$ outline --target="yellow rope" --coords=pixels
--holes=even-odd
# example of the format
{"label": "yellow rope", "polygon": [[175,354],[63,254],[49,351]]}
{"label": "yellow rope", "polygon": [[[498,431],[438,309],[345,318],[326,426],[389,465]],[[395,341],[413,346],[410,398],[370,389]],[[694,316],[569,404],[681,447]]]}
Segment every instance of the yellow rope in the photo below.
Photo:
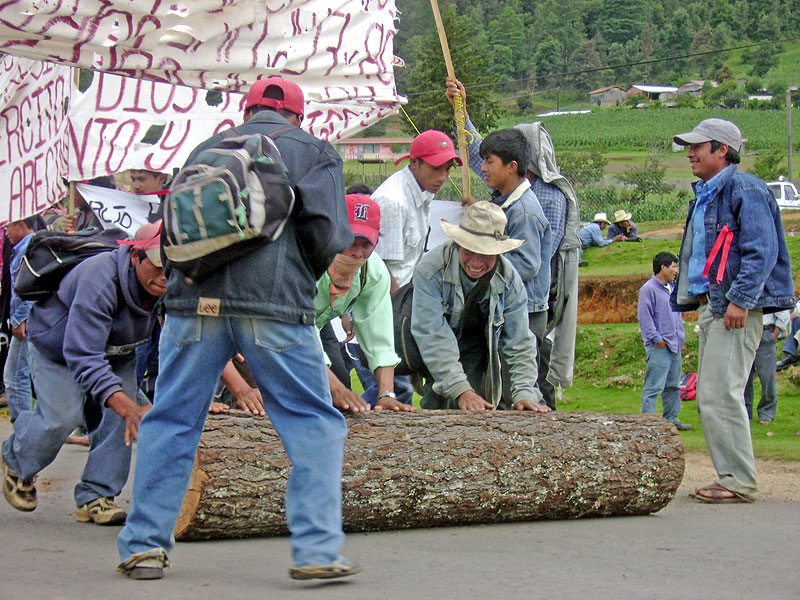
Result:
{"label": "yellow rope", "polygon": [[[460,105],[460,113],[456,113],[461,115],[461,128],[465,127],[466,120],[466,115],[460,95],[456,96],[456,103]],[[421,133],[419,129],[405,110],[401,104],[400,109],[418,135]],[[451,175],[447,175],[450,182],[454,187],[462,196],[469,195],[469,188],[466,194],[460,189]],[[473,137],[469,131],[463,130],[469,135],[470,141]],[[456,117],[456,125],[459,126],[459,119]],[[464,165],[460,168],[469,168],[469,165]]]}

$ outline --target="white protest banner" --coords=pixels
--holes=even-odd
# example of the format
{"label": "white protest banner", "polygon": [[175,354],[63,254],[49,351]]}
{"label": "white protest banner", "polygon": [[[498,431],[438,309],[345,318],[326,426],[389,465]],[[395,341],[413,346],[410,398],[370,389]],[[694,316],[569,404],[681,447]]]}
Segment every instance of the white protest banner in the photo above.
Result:
{"label": "white protest banner", "polygon": [[[198,137],[203,139],[221,128],[240,123],[243,94],[256,79],[278,74],[297,82],[304,90],[307,105],[303,127],[313,135],[333,142],[351,135],[397,111],[402,99],[396,92],[392,68],[396,10],[394,0],[195,0],[191,3],[146,3],[127,0],[11,0],[0,4],[0,52],[102,72],[71,104],[69,179],[87,179],[134,167],[168,171],[180,166]],[[187,90],[186,86],[215,91],[213,100],[205,91]],[[131,77],[114,83],[110,73]]]}
{"label": "white protest banner", "polygon": [[[68,131],[70,148],[69,180],[88,179],[133,168],[170,173],[174,169],[182,166],[191,150],[213,134],[241,123],[245,96],[239,93],[211,91],[102,73],[83,72],[82,81],[92,78],[85,92],[75,92],[71,106]],[[307,99],[303,127],[317,137],[334,141],[360,130],[394,112],[394,107],[377,107],[373,101],[338,99],[328,103]],[[321,87],[304,88],[305,98],[321,98],[324,91]]]}
{"label": "white protest banner", "polygon": [[35,214],[60,199],[66,190],[60,178],[67,173],[67,139],[65,134],[67,125],[67,111],[72,87],[71,68],[39,61],[0,55],[0,178],[0,187],[3,191],[3,200],[0,204],[0,225]]}
{"label": "white protest banner", "polygon": [[88,179],[133,168],[169,173],[182,166],[191,150],[201,142],[219,131],[241,123],[243,95],[229,92],[216,92],[101,73],[83,72],[82,82],[91,77],[91,83],[84,93],[75,92],[71,106],[68,133],[70,150],[69,159],[69,179],[74,180]]}
{"label": "white protest banner", "polygon": [[151,203],[159,204],[158,198],[154,200],[152,196],[141,196],[121,191],[80,183],[75,186],[87,203],[106,229],[114,226],[127,232],[132,239],[139,227],[147,222],[151,209]]}

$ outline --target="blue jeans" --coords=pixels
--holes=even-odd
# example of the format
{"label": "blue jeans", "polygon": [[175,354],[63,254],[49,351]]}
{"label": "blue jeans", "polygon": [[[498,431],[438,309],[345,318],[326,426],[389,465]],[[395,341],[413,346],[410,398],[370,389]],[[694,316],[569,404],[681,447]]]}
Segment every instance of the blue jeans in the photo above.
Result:
{"label": "blue jeans", "polygon": [[750,370],[749,376],[744,391],[744,400],[749,418],[752,418],[752,412],[754,400],[753,382],[756,371],[761,383],[762,393],[757,407],[758,419],[773,421],[777,410],[776,357],[776,342],[772,334],[773,328],[764,328],[761,340],[755,354],[753,365]]}
{"label": "blue jeans", "polygon": [[344,440],[348,429],[343,416],[332,405],[322,350],[314,326],[292,325],[261,318],[181,316],[168,315],[161,336],[159,352],[161,361],[153,409],[142,419],[139,429],[132,506],[127,522],[118,539],[120,558],[124,561],[133,554],[159,548],[170,551],[174,542],[172,534],[187,486],[215,384],[228,360],[238,351],[244,355],[261,392],[271,422],[280,437],[293,467],[288,482],[285,503],[295,566],[327,564],[340,558],[339,551],[344,539],[341,521],[341,475]]}
{"label": "blue jeans", "polygon": [[[22,412],[14,423],[14,434],[3,443],[2,452],[7,465],[23,479],[37,474],[54,460],[67,437],[76,427],[84,422],[84,394],[67,366],[47,359],[36,348],[34,344],[28,343],[37,401],[32,411]],[[76,506],[80,506],[97,498],[117,496],[126,483],[130,466],[131,449],[124,445],[125,423],[112,409],[102,408],[102,417],[98,427],[90,433],[90,449],[81,480],[75,487]],[[134,354],[119,358],[112,363],[113,372],[122,379],[123,391],[135,399],[135,363]]]}
{"label": "blue jeans", "polygon": [[19,339],[12,336],[10,340],[8,352],[4,369],[3,378],[11,422],[14,423],[20,413],[32,410],[32,393],[30,375],[30,363],[27,339]]}
{"label": "blue jeans", "polygon": [[[346,353],[356,371],[358,377],[364,388],[364,392],[361,397],[374,408],[377,402],[378,388],[378,383],[372,371],[364,364],[360,360],[358,344],[352,343],[348,343],[343,345]],[[412,404],[414,390],[409,380],[409,376],[400,376],[398,375],[394,377],[394,390],[398,401],[407,404]]]}
{"label": "blue jeans", "polygon": [[798,345],[795,336],[800,329],[800,318],[795,318],[791,320],[790,331],[786,338],[785,342],[782,349],[785,354],[797,357]]}
{"label": "blue jeans", "polygon": [[681,352],[673,353],[667,347],[661,348],[651,347],[647,352],[647,366],[641,399],[642,403],[641,413],[656,413],[656,404],[657,398],[661,393],[663,417],[673,423],[679,423],[678,415],[681,409],[679,391],[681,371]]}

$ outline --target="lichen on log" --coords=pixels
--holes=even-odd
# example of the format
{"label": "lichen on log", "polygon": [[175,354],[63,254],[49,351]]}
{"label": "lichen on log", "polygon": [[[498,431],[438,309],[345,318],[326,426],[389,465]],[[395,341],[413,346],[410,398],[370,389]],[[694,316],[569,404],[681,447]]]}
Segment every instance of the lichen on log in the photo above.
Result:
{"label": "lichen on log", "polygon": [[[663,508],[674,496],[684,474],[682,439],[673,425],[658,416],[559,412],[544,414],[517,411],[497,412],[421,411],[414,413],[374,412],[347,416],[349,431],[345,446],[343,477],[343,521],[346,532],[536,520],[650,514]],[[285,535],[284,495],[291,466],[268,419],[255,419],[244,412],[232,411],[226,414],[209,416],[200,444],[189,488],[175,530],[176,539],[185,540]]]}

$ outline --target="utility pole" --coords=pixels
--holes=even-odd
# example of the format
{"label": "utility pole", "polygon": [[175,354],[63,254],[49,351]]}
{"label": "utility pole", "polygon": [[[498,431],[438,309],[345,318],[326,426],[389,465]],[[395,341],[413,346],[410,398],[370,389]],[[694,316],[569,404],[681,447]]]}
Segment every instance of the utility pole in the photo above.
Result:
{"label": "utility pole", "polygon": [[792,147],[791,124],[791,95],[794,88],[791,86],[786,89],[787,124],[787,178],[790,183],[792,180]]}

